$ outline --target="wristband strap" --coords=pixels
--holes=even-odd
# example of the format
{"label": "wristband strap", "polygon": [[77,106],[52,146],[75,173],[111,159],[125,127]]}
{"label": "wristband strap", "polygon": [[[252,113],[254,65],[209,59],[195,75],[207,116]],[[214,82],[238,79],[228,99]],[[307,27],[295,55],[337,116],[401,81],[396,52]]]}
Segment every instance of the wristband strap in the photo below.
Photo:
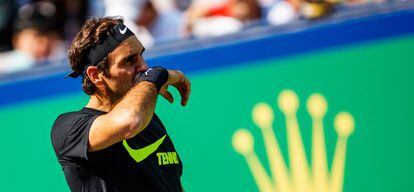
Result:
{"label": "wristband strap", "polygon": [[157,88],[158,93],[159,92],[161,88],[167,81],[169,77],[169,73],[168,72],[165,68],[158,66],[154,67],[151,67],[146,70],[148,71],[143,72],[140,74],[138,79],[137,82],[146,81],[154,83]]}

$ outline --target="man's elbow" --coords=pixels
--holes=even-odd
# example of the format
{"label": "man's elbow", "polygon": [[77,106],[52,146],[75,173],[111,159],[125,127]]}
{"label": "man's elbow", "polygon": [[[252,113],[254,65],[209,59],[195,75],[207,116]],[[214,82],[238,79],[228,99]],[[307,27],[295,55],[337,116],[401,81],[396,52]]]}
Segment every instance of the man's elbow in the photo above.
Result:
{"label": "man's elbow", "polygon": [[129,115],[127,118],[122,121],[127,122],[125,125],[124,129],[121,134],[123,138],[123,140],[128,139],[133,137],[145,129],[145,128],[148,124],[149,123],[148,118],[138,116],[134,115]]}
{"label": "man's elbow", "polygon": [[125,139],[129,139],[133,137],[139,133],[144,129],[143,123],[140,121],[136,123],[132,123],[127,129],[123,135],[124,140]]}

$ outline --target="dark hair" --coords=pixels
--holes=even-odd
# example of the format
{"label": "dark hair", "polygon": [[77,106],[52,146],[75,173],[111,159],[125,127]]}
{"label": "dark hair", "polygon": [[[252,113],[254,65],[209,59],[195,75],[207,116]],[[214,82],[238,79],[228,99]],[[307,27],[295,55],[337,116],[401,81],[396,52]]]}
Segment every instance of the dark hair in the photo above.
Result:
{"label": "dark hair", "polygon": [[[103,18],[92,18],[87,20],[79,32],[74,39],[72,43],[68,52],[68,57],[70,66],[73,71],[82,74],[86,70],[85,67],[88,63],[85,62],[90,49],[99,41],[107,37],[108,35],[109,29],[119,23],[123,23],[122,17],[105,17]],[[96,87],[85,73],[82,80],[82,87],[85,93],[89,95],[93,95],[96,91]],[[106,57],[96,65],[99,69],[103,71],[105,75],[109,75],[109,66],[107,57]]]}

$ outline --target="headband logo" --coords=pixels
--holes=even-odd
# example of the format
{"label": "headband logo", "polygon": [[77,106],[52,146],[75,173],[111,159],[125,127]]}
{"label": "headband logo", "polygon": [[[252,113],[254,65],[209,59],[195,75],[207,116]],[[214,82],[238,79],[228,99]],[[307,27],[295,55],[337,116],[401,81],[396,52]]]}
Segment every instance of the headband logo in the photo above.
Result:
{"label": "headband logo", "polygon": [[119,30],[121,34],[125,34],[127,30],[127,29],[126,25],[124,29],[120,29],[119,27]]}

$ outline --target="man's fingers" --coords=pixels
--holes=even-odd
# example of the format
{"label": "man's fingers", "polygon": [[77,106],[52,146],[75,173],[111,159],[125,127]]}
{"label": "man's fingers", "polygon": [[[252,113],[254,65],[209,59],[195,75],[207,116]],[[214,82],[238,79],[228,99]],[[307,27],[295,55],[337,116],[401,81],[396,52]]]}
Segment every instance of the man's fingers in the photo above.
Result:
{"label": "man's fingers", "polygon": [[191,84],[189,80],[187,78],[187,83],[185,84],[186,88],[186,100],[184,104],[185,106],[187,104],[189,97],[191,93]]}
{"label": "man's fingers", "polygon": [[189,80],[187,79],[186,78],[184,82],[178,89],[181,96],[181,105],[184,106],[187,104],[191,90],[191,86]]}
{"label": "man's fingers", "polygon": [[181,94],[182,93],[180,90],[181,97],[181,105],[184,106],[186,105],[188,101],[188,97],[186,93]]}
{"label": "man's fingers", "polygon": [[[173,86],[178,90],[181,97],[181,105],[184,106],[187,104],[191,90],[191,86],[190,82],[181,71],[173,70],[168,70],[169,74],[169,79],[167,82],[167,86],[169,85]],[[171,102],[168,98],[172,97],[170,93],[165,93],[168,91],[162,89],[160,92],[163,96],[165,98]]]}
{"label": "man's fingers", "polygon": [[187,78],[187,82],[186,86],[188,91],[187,92],[187,96],[188,98],[191,92],[191,83]]}
{"label": "man's fingers", "polygon": [[167,90],[166,90],[161,93],[160,94],[167,100],[171,103],[173,103],[174,99],[171,93]]}

